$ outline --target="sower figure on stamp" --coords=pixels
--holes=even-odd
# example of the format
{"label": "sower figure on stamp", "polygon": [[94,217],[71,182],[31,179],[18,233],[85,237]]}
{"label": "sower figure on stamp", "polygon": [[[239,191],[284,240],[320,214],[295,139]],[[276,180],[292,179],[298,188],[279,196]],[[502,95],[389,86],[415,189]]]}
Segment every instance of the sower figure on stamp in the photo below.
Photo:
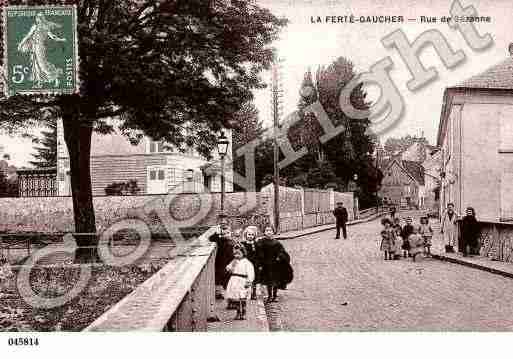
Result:
{"label": "sower figure on stamp", "polygon": [[457,238],[457,226],[458,214],[455,212],[453,203],[448,203],[447,208],[441,220],[441,229],[440,233],[444,235],[445,249],[447,253],[453,253]]}
{"label": "sower figure on stamp", "polygon": [[58,42],[65,42],[66,40],[55,35],[51,30],[62,26],[51,21],[47,20],[44,14],[41,12],[35,16],[35,23],[31,28],[29,32],[18,45],[18,50],[23,53],[29,53],[31,64],[31,80],[35,83],[36,87],[41,87],[45,83],[55,83],[57,87],[59,83],[59,78],[63,73],[63,69],[57,67],[48,61],[48,40],[51,39]]}
{"label": "sower figure on stamp", "polygon": [[334,217],[335,215],[336,221],[336,236],[335,240],[340,238],[340,229],[342,228],[343,235],[344,239],[348,239],[347,238],[346,224],[348,220],[348,213],[346,208],[344,207],[342,202],[337,202],[337,206],[333,212]]}

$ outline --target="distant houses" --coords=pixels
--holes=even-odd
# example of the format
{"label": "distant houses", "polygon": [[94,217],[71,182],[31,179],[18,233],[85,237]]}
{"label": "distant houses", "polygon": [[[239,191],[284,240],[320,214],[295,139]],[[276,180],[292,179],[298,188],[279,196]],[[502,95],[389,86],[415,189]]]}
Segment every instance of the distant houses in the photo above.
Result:
{"label": "distant houses", "polygon": [[379,195],[385,203],[391,204],[403,208],[422,208],[424,199],[424,181],[422,165],[418,162],[402,160],[399,156],[399,158],[394,158],[387,162],[382,168],[383,178]]}
{"label": "distant houses", "polygon": [[379,195],[385,203],[401,208],[411,208],[427,210],[430,212],[437,212],[439,204],[439,198],[438,194],[439,190],[439,168],[442,164],[438,162],[437,147],[428,144],[424,137],[414,138],[413,143],[408,147],[390,156],[386,156],[383,149],[380,149],[381,153],[377,156],[381,159],[378,166],[383,174],[383,178]]}
{"label": "distant houses", "polygon": [[[122,184],[132,187],[135,182],[137,189],[134,194],[160,194],[181,192],[202,192],[206,190],[218,193],[221,189],[221,177],[219,161],[219,157],[216,149],[212,154],[213,160],[209,162],[193,150],[189,149],[184,153],[161,142],[154,141],[147,137],[143,138],[138,145],[132,145],[125,136],[116,132],[108,135],[93,133],[91,148],[91,176],[93,197],[104,195],[115,185]],[[67,196],[71,194],[69,157],[63,134],[62,122],[59,120],[57,130],[57,192],[59,196]],[[233,191],[233,169],[231,163],[231,132],[226,130],[226,134],[230,141],[225,168],[226,188],[227,192]]]}

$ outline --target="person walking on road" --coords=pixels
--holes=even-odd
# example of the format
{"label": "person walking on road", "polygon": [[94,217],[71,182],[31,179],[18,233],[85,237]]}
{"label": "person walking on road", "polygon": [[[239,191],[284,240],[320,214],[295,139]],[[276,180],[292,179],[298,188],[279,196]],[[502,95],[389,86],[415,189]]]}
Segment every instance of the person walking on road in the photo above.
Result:
{"label": "person walking on road", "polygon": [[445,249],[447,253],[454,253],[454,247],[456,243],[457,237],[457,226],[458,214],[455,212],[453,203],[448,203],[447,208],[442,218],[441,223],[441,228],[440,233],[444,235]]}
{"label": "person walking on road", "polygon": [[340,239],[340,229],[342,229],[344,239],[347,239],[347,235],[346,224],[348,220],[348,213],[346,208],[344,207],[342,202],[338,202],[336,207],[333,212],[334,217],[335,215],[336,221],[336,238],[334,239]]}
{"label": "person walking on road", "polygon": [[267,286],[268,297],[266,303],[275,302],[277,298],[278,289],[286,289],[287,284],[291,282],[293,278],[293,271],[290,265],[290,257],[280,242],[273,238],[274,232],[273,227],[267,226],[264,232],[264,237],[258,241],[256,246],[259,268],[260,281],[262,284]]}
{"label": "person walking on road", "polygon": [[466,216],[462,220],[462,224],[461,231],[463,247],[462,250],[464,256],[476,254],[479,254],[479,246],[480,226],[477,220],[475,214],[475,210],[471,207],[466,208]]}

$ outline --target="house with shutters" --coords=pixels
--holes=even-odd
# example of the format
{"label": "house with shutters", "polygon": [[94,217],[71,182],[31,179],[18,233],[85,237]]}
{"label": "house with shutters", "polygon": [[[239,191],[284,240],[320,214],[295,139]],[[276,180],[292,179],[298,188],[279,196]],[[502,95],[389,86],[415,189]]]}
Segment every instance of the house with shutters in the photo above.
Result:
{"label": "house with shutters", "polygon": [[381,168],[383,176],[379,195],[385,203],[391,204],[401,208],[424,208],[424,175],[421,163],[414,161],[402,160],[399,156],[382,164]]}
{"label": "house with shutters", "polygon": [[445,89],[438,131],[438,145],[441,149],[442,165],[442,187],[440,195],[442,207],[454,202],[456,210],[461,213],[469,206],[473,207],[482,226],[482,254],[489,255],[499,260],[513,260],[513,44],[509,46],[510,56],[491,68],[460,83]]}
{"label": "house with shutters", "polygon": [[[91,176],[93,196],[106,195],[106,187],[114,183],[124,183],[135,180],[139,190],[138,194],[156,194],[211,191],[212,192],[221,192],[221,178],[218,153],[215,149],[212,154],[213,159],[209,162],[194,150],[190,149],[185,153],[172,149],[172,147],[161,142],[157,142],[147,137],[143,138],[137,145],[132,145],[127,138],[118,132],[107,135],[93,133],[91,147]],[[62,122],[58,120],[57,133],[57,174],[58,196],[71,196],[69,154],[64,140]],[[229,192],[233,191],[233,169],[231,163],[231,132],[226,129],[225,134],[230,142],[225,163],[225,190]]]}

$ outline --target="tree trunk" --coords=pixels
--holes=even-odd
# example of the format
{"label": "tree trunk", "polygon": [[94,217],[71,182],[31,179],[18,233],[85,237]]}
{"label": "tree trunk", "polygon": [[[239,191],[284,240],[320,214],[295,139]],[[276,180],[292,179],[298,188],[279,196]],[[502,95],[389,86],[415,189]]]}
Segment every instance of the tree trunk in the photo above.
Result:
{"label": "tree trunk", "polygon": [[97,249],[97,241],[94,208],[93,205],[90,166],[90,161],[91,139],[93,128],[92,121],[82,121],[76,116],[71,115],[67,116],[63,116],[63,126],[64,138],[69,152],[71,185],[73,207],[75,228],[75,232],[83,235],[74,235],[78,246],[75,256],[75,262],[82,263],[86,263],[98,260]]}

